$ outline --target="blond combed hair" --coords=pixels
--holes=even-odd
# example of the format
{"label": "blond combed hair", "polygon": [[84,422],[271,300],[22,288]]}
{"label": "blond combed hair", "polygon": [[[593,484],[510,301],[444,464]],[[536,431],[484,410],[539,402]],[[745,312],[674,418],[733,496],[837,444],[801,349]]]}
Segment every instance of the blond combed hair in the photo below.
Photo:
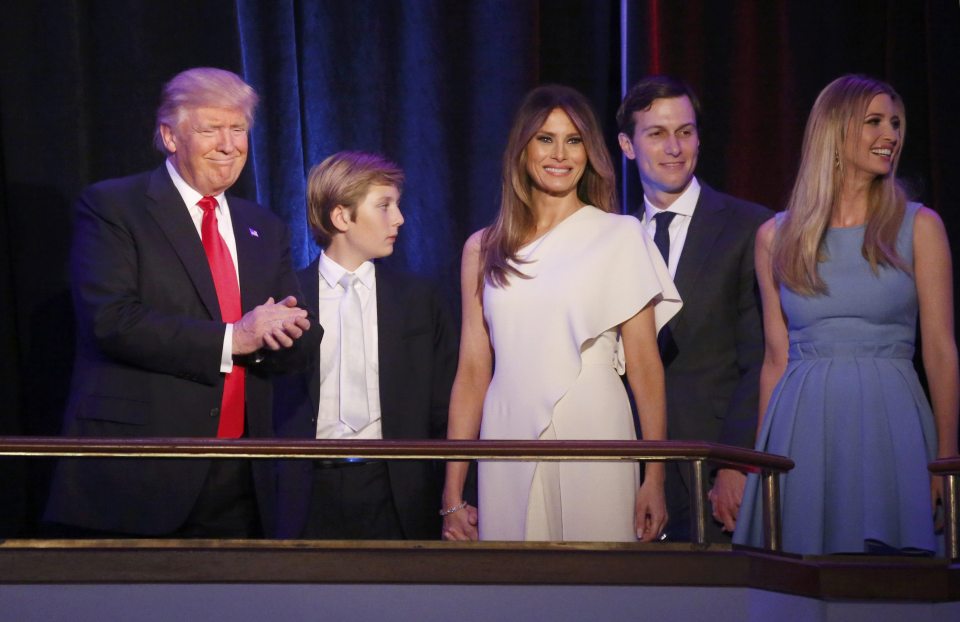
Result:
{"label": "blond combed hair", "polygon": [[802,295],[810,296],[826,294],[828,289],[818,270],[818,263],[826,259],[823,244],[834,208],[838,205],[846,174],[842,156],[846,141],[859,139],[859,133],[849,135],[851,128],[862,128],[862,120],[872,99],[879,94],[887,94],[899,109],[901,120],[900,148],[895,153],[890,172],[873,180],[868,191],[868,211],[862,253],[876,274],[881,266],[911,271],[896,250],[896,238],[905,213],[906,195],[895,178],[906,127],[902,101],[894,89],[887,83],[861,75],[845,75],[833,81],[821,91],[810,113],[804,134],[801,158],[795,183],[782,221],[777,229],[772,248],[772,263],[775,278],[790,289]]}
{"label": "blond combed hair", "polygon": [[598,121],[589,103],[583,95],[571,88],[560,85],[542,85],[529,92],[516,113],[503,156],[500,210],[493,223],[483,231],[481,242],[481,271],[478,284],[478,291],[486,281],[497,287],[506,287],[510,275],[529,278],[512,264],[525,263],[517,257],[517,252],[535,229],[536,224],[532,206],[532,182],[526,168],[526,147],[554,109],[563,110],[580,133],[589,160],[577,187],[577,196],[582,202],[608,212],[618,212],[614,170]]}
{"label": "blond combed hair", "polygon": [[154,145],[163,153],[168,154],[160,129],[163,124],[172,128],[176,127],[184,120],[187,110],[202,107],[214,107],[236,109],[241,111],[245,117],[249,130],[253,126],[255,110],[258,103],[258,96],[254,89],[235,73],[222,69],[210,67],[197,67],[180,72],[163,86],[160,105],[157,110],[154,134]]}

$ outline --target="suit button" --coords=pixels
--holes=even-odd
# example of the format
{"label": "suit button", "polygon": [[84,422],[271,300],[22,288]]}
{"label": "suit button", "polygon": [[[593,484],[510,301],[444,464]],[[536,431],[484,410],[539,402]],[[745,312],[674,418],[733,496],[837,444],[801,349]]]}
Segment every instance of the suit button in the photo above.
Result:
{"label": "suit button", "polygon": [[220,413],[220,409],[218,408],[212,408],[210,412],[210,416],[213,417],[218,417]]}

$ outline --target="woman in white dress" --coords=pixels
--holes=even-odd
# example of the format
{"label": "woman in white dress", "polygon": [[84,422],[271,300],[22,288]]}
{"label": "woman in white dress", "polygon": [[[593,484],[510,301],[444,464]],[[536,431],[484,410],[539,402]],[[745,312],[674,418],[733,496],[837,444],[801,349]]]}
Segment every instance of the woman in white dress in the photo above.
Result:
{"label": "woman in white dress", "polygon": [[[613,168],[595,117],[585,97],[570,88],[548,85],[533,90],[518,109],[504,156],[500,214],[492,225],[472,235],[465,244],[462,262],[463,323],[459,366],[451,397],[448,437],[452,439],[635,439],[628,399],[618,373],[624,370],[636,399],[643,438],[662,441],[666,433],[663,371],[655,334],[679,309],[681,303],[660,255],[635,218],[618,215]],[[449,462],[442,506],[444,539],[622,541],[654,541],[666,523],[662,464],[649,463],[641,486],[635,462],[539,462],[480,461],[478,509],[466,504],[461,496],[468,464]]]}

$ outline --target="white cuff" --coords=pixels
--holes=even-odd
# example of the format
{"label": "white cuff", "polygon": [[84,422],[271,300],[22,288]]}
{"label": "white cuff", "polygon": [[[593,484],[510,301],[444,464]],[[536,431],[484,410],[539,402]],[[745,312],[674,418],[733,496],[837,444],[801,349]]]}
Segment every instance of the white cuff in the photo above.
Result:
{"label": "white cuff", "polygon": [[232,346],[233,323],[227,323],[226,327],[221,355],[220,372],[223,373],[230,373],[233,369]]}

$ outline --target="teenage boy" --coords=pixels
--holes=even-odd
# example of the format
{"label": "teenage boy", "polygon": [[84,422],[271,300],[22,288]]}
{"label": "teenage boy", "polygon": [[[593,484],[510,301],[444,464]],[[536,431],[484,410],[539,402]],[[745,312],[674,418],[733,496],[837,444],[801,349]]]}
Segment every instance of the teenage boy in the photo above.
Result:
{"label": "teenage boy", "polygon": [[[306,304],[326,331],[314,364],[307,372],[277,379],[275,410],[278,436],[326,439],[445,439],[449,395],[456,368],[457,340],[448,313],[435,289],[419,278],[389,269],[374,261],[392,254],[403,219],[399,202],[404,177],[400,167],[376,154],[340,151],[313,168],[308,179],[308,222],[323,253],[298,275]],[[441,521],[437,511],[442,483],[442,464],[428,461],[293,460],[278,464],[278,537],[294,538],[345,539],[438,539]]]}

